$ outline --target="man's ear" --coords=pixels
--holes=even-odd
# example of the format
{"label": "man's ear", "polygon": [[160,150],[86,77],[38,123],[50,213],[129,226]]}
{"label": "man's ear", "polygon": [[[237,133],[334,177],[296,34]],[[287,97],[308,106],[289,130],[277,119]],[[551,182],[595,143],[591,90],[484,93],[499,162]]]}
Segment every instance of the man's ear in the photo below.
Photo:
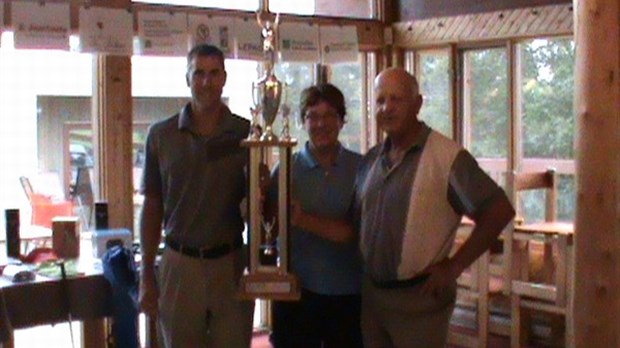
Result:
{"label": "man's ear", "polygon": [[185,79],[186,77],[186,83],[188,87],[191,87],[190,80],[189,72],[186,72]]}
{"label": "man's ear", "polygon": [[423,98],[421,94],[418,94],[415,99],[415,109],[416,107],[415,113],[416,115],[419,114],[420,111],[423,104]]}

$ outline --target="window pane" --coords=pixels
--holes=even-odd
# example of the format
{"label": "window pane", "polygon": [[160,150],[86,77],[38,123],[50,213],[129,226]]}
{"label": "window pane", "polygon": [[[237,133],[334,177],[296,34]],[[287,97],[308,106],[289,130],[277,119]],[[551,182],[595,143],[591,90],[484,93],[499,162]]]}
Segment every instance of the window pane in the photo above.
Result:
{"label": "window pane", "polygon": [[[90,114],[90,98],[92,94],[92,55],[50,50],[13,50],[13,34],[5,31],[2,35],[2,47],[0,51],[0,150],[0,205],[2,209],[15,208],[20,209],[21,223],[25,234],[33,225],[37,228],[50,228],[51,218],[58,215],[77,215],[77,208],[69,195],[70,151],[67,136],[67,125]],[[86,109],[87,114],[83,115],[84,109],[76,108],[65,102],[48,102],[55,98],[70,98],[80,96],[87,100]],[[28,196],[19,181],[22,176],[28,179],[36,196]],[[88,148],[81,148],[79,152],[82,156],[93,156]],[[88,158],[79,158],[86,162]]]}
{"label": "window pane", "polygon": [[[520,82],[522,129],[521,133],[523,156],[521,165],[522,171],[542,171],[549,167],[555,168],[561,178],[558,188],[558,219],[572,221],[575,212],[574,157],[575,118],[573,106],[574,86],[574,56],[575,50],[574,41],[569,38],[555,38],[553,39],[538,39],[526,41],[519,45],[520,63]],[[541,207],[539,211],[534,209],[524,210],[525,217],[530,219],[542,216],[545,208]],[[525,201],[524,206],[536,206],[532,203]]]}
{"label": "window pane", "polygon": [[[192,98],[185,79],[186,69],[186,57],[156,57],[134,56],[132,60],[132,93],[134,100],[133,109],[133,177],[135,197],[134,228],[137,232],[142,198],[138,193],[142,172],[144,156],[144,144],[149,125],[174,115]],[[257,62],[238,60],[226,60],[227,82],[223,92],[223,99],[230,108],[232,112],[249,119],[249,111],[252,101],[251,84],[254,76],[257,76]]]}
{"label": "window pane", "polygon": [[450,58],[448,50],[437,51],[419,52],[417,60],[418,64],[418,76],[420,87],[420,92],[423,96],[423,106],[420,112],[420,119],[436,130],[440,132],[449,138],[453,137],[452,127],[451,110],[452,109],[450,79]]}
{"label": "window pane", "polygon": [[258,8],[259,0],[132,0],[132,2],[137,2],[155,4],[180,5],[181,6],[191,6],[203,8],[218,8],[236,10],[245,10],[256,11]]}
{"label": "window pane", "polygon": [[361,64],[357,63],[351,63],[349,64],[338,64],[331,67],[330,82],[339,88],[343,92],[345,99],[347,111],[346,122],[340,134],[340,139],[343,145],[347,148],[357,152],[361,152],[362,131],[361,133],[362,115],[362,93]]}
{"label": "window pane", "polygon": [[287,0],[270,0],[269,4],[270,10],[275,13],[287,13],[301,15],[313,15],[337,17],[358,18],[374,18],[372,5],[374,1],[368,0],[342,0],[338,1],[324,0],[299,0],[295,1]]}
{"label": "window pane", "polygon": [[[314,64],[302,63],[281,63],[276,65],[275,73],[278,79],[286,84],[283,104],[287,104],[291,108],[291,112],[289,116],[289,129],[290,135],[298,141],[296,149],[299,149],[308,139],[307,133],[303,128],[303,123],[300,119],[299,106],[301,91],[307,87],[311,86],[314,82]],[[278,117],[274,124],[276,134],[280,134],[282,127],[282,118]]]}
{"label": "window pane", "polygon": [[479,161],[482,166],[497,183],[503,184],[507,167],[507,162],[509,127],[508,98],[508,81],[507,56],[505,48],[486,49],[465,51],[463,55],[463,87],[464,141],[465,145]]}
{"label": "window pane", "polygon": [[521,44],[520,49],[522,62],[521,69],[522,116],[523,126],[523,149],[524,157],[563,159],[572,159],[574,155],[574,141],[575,119],[573,107],[574,83],[574,43],[572,39],[538,39]]}

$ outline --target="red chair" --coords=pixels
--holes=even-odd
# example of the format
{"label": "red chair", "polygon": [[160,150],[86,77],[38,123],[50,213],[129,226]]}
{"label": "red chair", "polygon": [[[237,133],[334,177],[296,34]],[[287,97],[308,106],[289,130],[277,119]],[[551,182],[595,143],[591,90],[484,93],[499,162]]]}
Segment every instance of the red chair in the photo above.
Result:
{"label": "red chair", "polygon": [[72,201],[60,200],[55,200],[48,196],[39,193],[35,193],[29,180],[27,177],[21,176],[20,181],[25,193],[30,203],[32,211],[31,224],[48,228],[52,228],[52,218],[59,216],[74,216],[74,210]]}

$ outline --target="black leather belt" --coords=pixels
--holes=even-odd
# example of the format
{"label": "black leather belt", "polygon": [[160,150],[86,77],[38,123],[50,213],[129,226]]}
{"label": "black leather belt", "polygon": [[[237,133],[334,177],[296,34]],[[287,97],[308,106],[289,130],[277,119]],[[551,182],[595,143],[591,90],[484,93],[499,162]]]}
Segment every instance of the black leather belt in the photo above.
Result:
{"label": "black leather belt", "polygon": [[411,287],[423,284],[428,278],[431,274],[422,274],[412,278],[403,280],[378,281],[372,280],[373,285],[378,288],[385,289],[394,289]]}
{"label": "black leather belt", "polygon": [[165,244],[172,249],[184,255],[196,258],[207,259],[216,259],[226,255],[235,250],[239,249],[243,245],[243,241],[241,237],[237,239],[232,243],[226,243],[212,247],[204,248],[200,248],[185,246],[181,245],[178,241],[176,241],[168,236],[166,236],[165,240]]}

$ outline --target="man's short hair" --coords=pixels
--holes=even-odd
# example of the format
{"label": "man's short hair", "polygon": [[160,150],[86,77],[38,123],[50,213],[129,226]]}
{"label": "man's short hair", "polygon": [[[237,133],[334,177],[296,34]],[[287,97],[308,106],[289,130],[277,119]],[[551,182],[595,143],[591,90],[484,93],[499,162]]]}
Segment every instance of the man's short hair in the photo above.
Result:
{"label": "man's short hair", "polygon": [[195,57],[202,56],[210,56],[218,58],[220,60],[222,68],[225,69],[224,62],[225,58],[223,52],[217,47],[213,45],[207,44],[198,44],[191,49],[187,55],[187,66],[189,67],[192,61]]}
{"label": "man's short hair", "polygon": [[328,83],[324,83],[306,88],[301,92],[300,103],[300,119],[303,124],[305,120],[307,109],[316,105],[322,102],[325,102],[336,110],[339,117],[344,121],[346,113],[345,99],[341,91],[334,85]]}

